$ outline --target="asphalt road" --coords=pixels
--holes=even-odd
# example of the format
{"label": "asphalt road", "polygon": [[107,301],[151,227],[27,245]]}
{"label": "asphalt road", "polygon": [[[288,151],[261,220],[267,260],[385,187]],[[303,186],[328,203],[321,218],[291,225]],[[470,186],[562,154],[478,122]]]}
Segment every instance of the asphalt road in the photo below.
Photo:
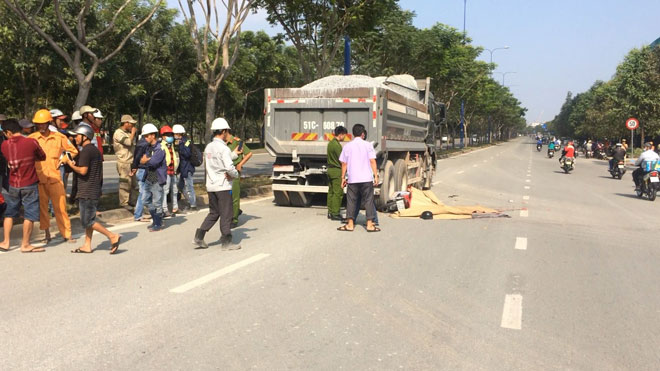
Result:
{"label": "asphalt road", "polygon": [[[242,205],[245,212],[234,234],[244,249],[223,253],[216,244],[207,250],[194,250],[190,242],[206,211],[166,221],[165,231],[148,234],[145,224],[114,227],[124,237],[120,255],[108,256],[109,243],[95,236],[99,249],[92,255],[71,255],[65,245],[50,247],[46,253],[29,255],[14,251],[0,255],[4,278],[1,282],[0,363],[3,369],[216,369],[483,370],[655,370],[660,368],[660,250],[657,246],[657,203],[635,198],[629,171],[621,181],[609,178],[604,161],[578,159],[574,174],[562,174],[556,159],[548,159],[525,137],[509,143],[440,161],[434,192],[449,204],[479,204],[505,210],[512,218],[449,221],[399,220],[380,215],[382,233],[372,234],[359,227],[352,233],[334,231],[338,224],[327,221],[324,208],[279,208],[268,199]],[[210,243],[220,236],[216,228],[206,236]]]}
{"label": "asphalt road", "polygon": [[[268,175],[272,174],[272,165],[274,162],[274,158],[267,153],[254,153],[251,159],[248,161],[243,169],[243,176]],[[102,189],[103,193],[109,193],[118,192],[118,174],[115,160],[110,160],[108,161],[104,161],[104,180]],[[203,167],[198,167],[194,176],[195,183],[202,184],[205,182]]]}

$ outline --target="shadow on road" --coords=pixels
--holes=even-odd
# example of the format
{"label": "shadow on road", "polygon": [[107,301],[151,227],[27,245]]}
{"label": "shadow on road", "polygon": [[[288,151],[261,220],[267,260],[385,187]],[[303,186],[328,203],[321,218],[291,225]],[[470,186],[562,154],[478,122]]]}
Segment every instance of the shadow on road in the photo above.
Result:
{"label": "shadow on road", "polygon": [[622,197],[632,198],[637,199],[643,199],[639,197],[636,194],[632,193],[631,194],[625,193],[627,194],[621,193],[615,193],[615,195]]}

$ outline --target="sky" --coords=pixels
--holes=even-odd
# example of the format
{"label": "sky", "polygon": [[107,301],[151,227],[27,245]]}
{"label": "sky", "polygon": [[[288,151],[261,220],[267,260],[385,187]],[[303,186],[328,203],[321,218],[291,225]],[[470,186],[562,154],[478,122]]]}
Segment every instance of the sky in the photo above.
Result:
{"label": "sky", "polygon": [[[617,66],[631,49],[647,45],[660,37],[660,0],[467,0],[466,31],[474,45],[490,49],[509,46],[509,49],[493,51],[493,62],[497,64],[496,72],[507,72],[504,82],[528,110],[527,123],[550,121],[557,114],[569,91],[575,94],[585,91],[597,80],[609,80],[615,72]],[[464,0],[399,0],[400,7],[417,13],[414,23],[417,28],[427,28],[438,22],[463,30]],[[281,31],[270,26],[265,19],[265,14],[262,12],[248,16],[243,30],[263,30],[273,35]],[[491,54],[485,50],[480,59],[489,61]],[[178,8],[177,0],[168,0],[169,6]],[[495,73],[493,77],[502,82],[502,73]]]}

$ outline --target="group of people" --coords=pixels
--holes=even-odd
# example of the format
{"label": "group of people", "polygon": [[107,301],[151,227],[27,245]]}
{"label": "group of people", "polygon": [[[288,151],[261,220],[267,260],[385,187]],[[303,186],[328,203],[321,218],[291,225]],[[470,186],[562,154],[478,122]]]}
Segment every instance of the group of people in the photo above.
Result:
{"label": "group of people", "polygon": [[[39,221],[39,228],[44,231],[44,243],[51,242],[50,225],[51,210],[55,217],[62,241],[74,243],[70,219],[66,209],[68,176],[73,172],[73,179],[70,200],[78,205],[81,223],[85,230],[85,241],[73,253],[89,253],[93,251],[91,240],[94,231],[104,234],[111,242],[110,254],[114,254],[119,247],[121,236],[111,232],[96,221],[98,205],[102,192],[103,176],[103,139],[100,134],[103,117],[98,109],[85,105],[73,114],[70,123],[66,123],[67,116],[58,110],[39,109],[30,120],[19,120],[0,115],[1,140],[0,175],[5,193],[0,195],[0,213],[4,214],[4,239],[0,244],[0,251],[9,251],[10,235],[14,220],[22,212],[24,218],[22,242],[19,249],[23,252],[44,252],[45,248],[33,246],[29,241],[35,221]],[[199,230],[208,231],[221,216],[222,247],[229,249],[241,248],[231,241],[231,228],[237,227],[240,211],[240,172],[252,154],[239,138],[232,135],[227,121],[218,117],[212,127],[214,138],[202,154],[187,136],[183,125],[157,127],[150,123],[143,125],[138,139],[136,121],[129,115],[122,115],[120,126],[112,137],[112,145],[117,158],[117,171],[119,175],[119,205],[133,211],[135,221],[151,221],[148,230],[155,232],[163,230],[163,219],[177,214],[180,188],[190,211],[197,211],[197,201],[193,178],[197,166],[206,163],[210,213],[196,234],[193,242],[200,247],[207,247]],[[225,157],[225,146],[228,151],[229,161]],[[171,212],[168,206],[168,195],[171,200]],[[149,216],[143,214],[145,209],[149,211]]]}

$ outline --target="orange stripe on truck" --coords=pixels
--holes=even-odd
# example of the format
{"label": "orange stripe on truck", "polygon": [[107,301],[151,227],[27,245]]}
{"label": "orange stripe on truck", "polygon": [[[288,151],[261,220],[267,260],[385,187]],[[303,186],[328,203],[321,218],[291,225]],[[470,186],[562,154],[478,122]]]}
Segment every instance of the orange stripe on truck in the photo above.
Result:
{"label": "orange stripe on truck", "polygon": [[291,138],[291,140],[296,141],[314,141],[318,139],[318,134],[314,133],[292,133]]}

